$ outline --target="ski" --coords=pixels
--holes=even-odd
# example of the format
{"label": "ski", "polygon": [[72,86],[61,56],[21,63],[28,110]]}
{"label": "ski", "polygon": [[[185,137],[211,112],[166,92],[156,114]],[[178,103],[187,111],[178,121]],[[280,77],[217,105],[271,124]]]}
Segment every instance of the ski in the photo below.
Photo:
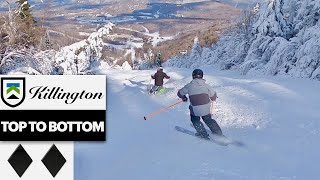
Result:
{"label": "ski", "polygon": [[150,94],[150,90],[148,90],[148,94],[151,95],[160,95],[165,93],[168,89],[169,88],[164,87],[160,89],[158,89],[155,91],[151,93]]}
{"label": "ski", "polygon": [[157,91],[156,95],[160,95],[164,93],[164,91],[165,93],[167,89],[168,88],[165,87],[161,88],[161,89]]}
{"label": "ski", "polygon": [[[228,144],[230,144],[241,147],[241,146],[245,146],[243,142],[237,140],[233,140],[223,135],[222,137],[220,136],[215,135],[211,132],[212,131],[206,128],[206,131],[211,133],[209,133],[211,138],[211,136],[212,136],[217,139],[219,139],[219,141],[223,141],[227,143]],[[191,122],[190,125],[190,126],[194,128],[194,126]]]}
{"label": "ski", "polygon": [[210,136],[210,139],[206,139],[199,136],[197,136],[194,134],[196,133],[192,131],[179,126],[175,126],[175,129],[180,132],[193,136],[198,138],[201,139],[208,141],[210,141],[222,146],[227,146],[231,143],[225,142],[217,138],[213,137]]}

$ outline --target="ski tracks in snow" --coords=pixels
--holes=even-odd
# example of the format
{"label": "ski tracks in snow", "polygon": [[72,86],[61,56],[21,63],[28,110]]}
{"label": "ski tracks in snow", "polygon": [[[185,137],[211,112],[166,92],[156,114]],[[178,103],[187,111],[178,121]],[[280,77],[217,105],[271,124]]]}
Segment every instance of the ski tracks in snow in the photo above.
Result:
{"label": "ski tracks in snow", "polygon": [[76,145],[76,162],[83,162],[84,158],[87,164],[94,166],[100,159],[104,160],[96,168],[94,174],[85,174],[89,171],[81,171],[81,163],[76,168],[76,175],[80,180],[86,177],[95,177],[95,179],[181,179],[190,180],[201,179],[205,180],[220,179],[232,180],[237,179],[261,180],[278,179],[312,179],[320,176],[318,169],[319,155],[320,121],[320,108],[319,83],[306,80],[271,78],[262,78],[242,76],[228,72],[222,72],[205,69],[205,78],[209,84],[213,86],[217,92],[218,98],[214,106],[214,117],[220,125],[226,136],[243,141],[248,148],[228,147],[221,147],[174,131],[175,124],[190,129],[190,121],[188,107],[189,103],[182,103],[146,121],[142,117],[178,101],[177,90],[191,81],[191,69],[164,68],[164,70],[174,81],[165,80],[165,86],[171,90],[159,96],[149,96],[146,91],[147,87],[150,82],[150,77],[156,70],[135,71],[109,70],[107,74],[109,82],[107,89],[108,98],[107,111],[107,143],[94,146]]}

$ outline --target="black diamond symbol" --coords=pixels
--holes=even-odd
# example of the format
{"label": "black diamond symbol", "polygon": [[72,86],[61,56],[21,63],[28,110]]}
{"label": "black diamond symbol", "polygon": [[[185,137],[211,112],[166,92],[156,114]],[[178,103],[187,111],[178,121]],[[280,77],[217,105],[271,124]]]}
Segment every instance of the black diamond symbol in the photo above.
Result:
{"label": "black diamond symbol", "polygon": [[65,164],[66,160],[60,152],[54,144],[46,154],[42,160],[43,163],[48,170],[52,175],[54,178],[63,166]]}
{"label": "black diamond symbol", "polygon": [[22,146],[21,143],[10,157],[8,160],[8,161],[13,168],[19,176],[19,177],[23,177],[22,176],[27,169],[30,165],[32,162],[32,160],[28,154]]}

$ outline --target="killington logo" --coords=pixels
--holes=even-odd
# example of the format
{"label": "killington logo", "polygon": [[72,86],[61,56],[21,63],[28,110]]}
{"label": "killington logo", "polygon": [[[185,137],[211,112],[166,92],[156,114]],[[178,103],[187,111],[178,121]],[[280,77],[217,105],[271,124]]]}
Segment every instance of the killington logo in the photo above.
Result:
{"label": "killington logo", "polygon": [[1,98],[4,103],[8,106],[12,107],[16,107],[18,106],[24,101],[25,97],[25,78],[23,77],[19,78],[15,77],[5,77],[1,78]]}

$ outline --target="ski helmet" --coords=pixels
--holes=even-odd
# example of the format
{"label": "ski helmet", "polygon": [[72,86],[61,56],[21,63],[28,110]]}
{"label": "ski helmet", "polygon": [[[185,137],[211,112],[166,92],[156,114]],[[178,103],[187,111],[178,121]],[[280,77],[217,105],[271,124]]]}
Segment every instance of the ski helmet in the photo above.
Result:
{"label": "ski helmet", "polygon": [[193,79],[198,78],[203,78],[203,71],[200,69],[195,69],[192,73],[192,75]]}

